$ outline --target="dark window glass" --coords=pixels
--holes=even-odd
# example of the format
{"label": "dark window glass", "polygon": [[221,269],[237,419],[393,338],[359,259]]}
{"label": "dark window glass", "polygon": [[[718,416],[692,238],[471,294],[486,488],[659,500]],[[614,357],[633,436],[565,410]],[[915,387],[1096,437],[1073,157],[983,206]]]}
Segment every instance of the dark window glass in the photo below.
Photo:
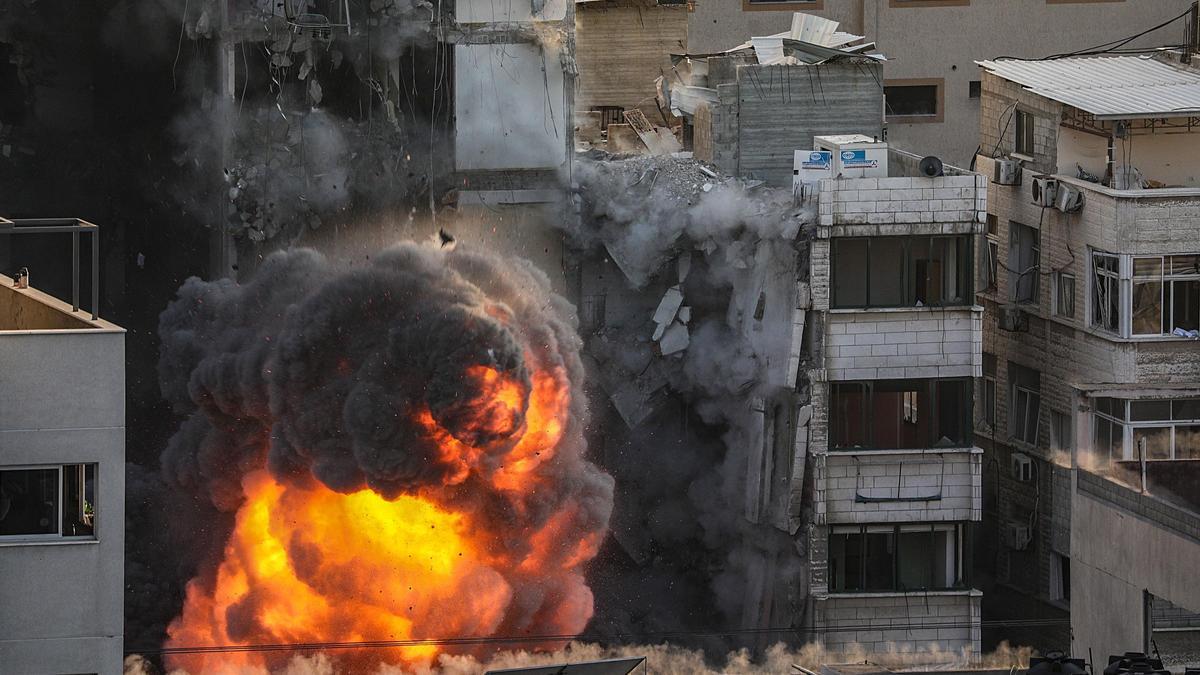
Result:
{"label": "dark window glass", "polygon": [[834,239],[832,243],[833,255],[832,254],[833,303],[835,307],[858,307],[867,306],[868,239]]}
{"label": "dark window glass", "polygon": [[1145,400],[1143,401],[1132,401],[1130,405],[1130,418],[1134,421],[1165,421],[1171,419],[1171,400]]}
{"label": "dark window glass", "polygon": [[1172,402],[1172,419],[1179,420],[1200,420],[1200,399],[1179,399]]}
{"label": "dark window glass", "polygon": [[1171,322],[1170,329],[1200,330],[1200,280],[1172,280],[1171,285],[1172,290],[1171,307]]}
{"label": "dark window glass", "polygon": [[95,513],[96,465],[67,465],[63,467],[63,517],[62,532],[63,536],[91,536],[95,534]]}
{"label": "dark window glass", "polygon": [[968,96],[972,99],[977,99],[981,97],[981,81],[977,80],[969,81],[969,87]]}
{"label": "dark window glass", "polygon": [[868,302],[870,306],[882,307],[899,306],[904,304],[904,288],[903,284],[905,256],[905,239],[900,237],[878,237],[870,241],[870,284]]}
{"label": "dark window glass", "polygon": [[0,470],[0,535],[30,535],[53,534],[58,533],[58,468],[48,468]]}
{"label": "dark window glass", "polygon": [[1036,303],[1038,298],[1040,249],[1038,230],[1010,220],[1009,231],[1010,236],[1008,262],[1010,301]]}
{"label": "dark window glass", "polygon": [[885,99],[888,116],[936,116],[938,112],[938,85],[897,85],[885,87]]}

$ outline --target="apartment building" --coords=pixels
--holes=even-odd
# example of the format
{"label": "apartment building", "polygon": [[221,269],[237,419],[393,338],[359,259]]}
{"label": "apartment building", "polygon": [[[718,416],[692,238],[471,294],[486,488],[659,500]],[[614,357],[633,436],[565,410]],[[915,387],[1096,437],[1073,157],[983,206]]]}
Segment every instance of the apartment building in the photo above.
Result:
{"label": "apartment building", "polygon": [[[967,166],[979,142],[980,76],[973,64],[975,60],[1005,56],[1032,58],[1086,49],[1140,32],[1186,12],[1191,0],[1168,0],[1111,2],[1079,0],[707,0],[698,0],[689,22],[688,46],[693,53],[710,53],[735,47],[749,35],[769,35],[788,30],[792,12],[808,12],[841,22],[841,29],[870,37],[887,57],[882,82],[888,97],[888,138],[900,147],[937,155],[958,166]],[[1125,46],[1184,42],[1184,23],[1180,21]]]}
{"label": "apartment building", "polygon": [[[26,285],[29,275],[15,279],[0,275],[0,379],[5,391],[0,417],[0,596],[0,671],[17,673],[97,673],[115,675],[122,672],[123,647],[125,375],[125,330],[78,308],[78,239],[88,233],[95,247],[98,228],[82,221],[0,221],[0,241],[5,247],[15,235],[68,233],[76,241],[74,302],[69,304]],[[93,287],[99,275],[93,256]],[[93,291],[92,308],[99,296]]]}
{"label": "apartment building", "polygon": [[[986,307],[982,393],[977,400],[977,441],[986,450],[985,531],[979,551],[994,567],[996,581],[1063,608],[1069,603],[1077,643],[1083,638],[1076,623],[1097,612],[1103,597],[1079,598],[1098,591],[1094,552],[1108,545],[1131,556],[1118,510],[1097,521],[1095,476],[1134,485],[1138,493],[1194,493],[1189,471],[1199,458],[1200,350],[1200,180],[1194,159],[1200,147],[1200,71],[1181,63],[1179,53],[1032,60],[983,61],[980,172],[990,175],[986,244],[980,250],[979,302]],[[1174,550],[1161,561],[1184,584],[1192,567],[1174,567]],[[1085,522],[1086,533],[1075,532],[1076,522]],[[1088,642],[1099,653],[1111,648]],[[1082,499],[1088,511],[1074,513]]]}
{"label": "apartment building", "polygon": [[821,179],[815,193],[819,216],[810,261],[813,332],[820,336],[809,370],[812,410],[807,439],[813,474],[813,517],[808,529],[811,577],[808,613],[813,634],[833,648],[856,642],[876,650],[936,643],[946,649],[980,650],[980,592],[972,586],[972,534],[981,517],[981,449],[974,444],[971,411],[975,379],[982,374],[983,308],[975,304],[972,253],[982,235],[986,203],[986,178],[959,168],[922,166],[917,156],[888,147],[885,160],[872,176]]}

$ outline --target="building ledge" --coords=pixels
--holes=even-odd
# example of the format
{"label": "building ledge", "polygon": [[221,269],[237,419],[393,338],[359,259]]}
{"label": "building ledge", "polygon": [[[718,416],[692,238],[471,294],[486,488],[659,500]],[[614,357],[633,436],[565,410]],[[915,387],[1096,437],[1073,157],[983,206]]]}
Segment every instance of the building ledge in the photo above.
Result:
{"label": "building ledge", "polygon": [[20,539],[0,540],[0,548],[25,547],[56,546],[83,545],[99,545],[100,539],[93,537],[89,538],[67,539],[38,539],[34,538],[26,539]]}
{"label": "building ledge", "polygon": [[925,591],[921,590],[907,591],[863,592],[832,592],[825,595],[824,599],[828,600],[849,599],[881,598],[918,597],[982,597],[984,593],[976,588],[956,590],[937,590]]}
{"label": "building ledge", "polygon": [[957,311],[969,311],[975,313],[984,313],[984,307],[980,305],[955,305],[953,306],[885,307],[877,308],[832,308],[826,311],[830,314],[837,315],[875,313],[911,313],[915,312],[938,313]]}
{"label": "building ledge", "polygon": [[979,447],[957,447],[955,448],[898,449],[831,449],[824,453],[828,456],[845,456],[849,457],[860,456],[885,456],[908,455],[931,455],[954,454],[983,454],[984,450]]}
{"label": "building ledge", "polygon": [[1129,190],[1120,190],[1083,180],[1071,175],[1061,174],[1055,174],[1055,178],[1060,181],[1091,192],[1119,199],[1177,198],[1184,198],[1191,197],[1200,199],[1200,187],[1181,187],[1153,188]]}

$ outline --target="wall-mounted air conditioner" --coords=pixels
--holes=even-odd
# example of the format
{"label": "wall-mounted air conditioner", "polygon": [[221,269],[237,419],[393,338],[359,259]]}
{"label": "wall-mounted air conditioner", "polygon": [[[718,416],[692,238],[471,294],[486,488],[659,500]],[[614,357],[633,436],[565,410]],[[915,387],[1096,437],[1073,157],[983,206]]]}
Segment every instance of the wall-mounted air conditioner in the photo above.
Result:
{"label": "wall-mounted air conditioner", "polygon": [[1012,477],[1021,482],[1030,482],[1032,479],[1033,463],[1030,457],[1024,453],[1014,452],[1011,456],[1011,460],[1010,464]]}
{"label": "wall-mounted air conditioner", "polygon": [[1032,181],[1031,188],[1033,204],[1043,207],[1053,207],[1055,204],[1055,199],[1057,187],[1057,180],[1049,176],[1035,176]]}
{"label": "wall-mounted air conditioner", "polygon": [[1065,213],[1070,213],[1078,211],[1082,208],[1084,199],[1083,191],[1075,187],[1061,182],[1057,187],[1057,193],[1055,199],[1055,207],[1059,210]]}
{"label": "wall-mounted air conditioner", "polygon": [[1026,550],[1031,540],[1031,532],[1028,525],[1015,523],[1006,523],[1002,531],[1002,538],[1005,545],[1014,550]]}
{"label": "wall-mounted air conditioner", "polygon": [[997,159],[994,163],[994,169],[993,182],[1000,185],[1005,185],[1012,186],[1021,184],[1022,176],[1022,168],[1016,161],[1008,159]]}
{"label": "wall-mounted air conditioner", "polygon": [[1029,327],[1028,315],[1019,307],[1011,306],[1000,308],[998,319],[999,326],[1002,330],[1014,332],[1023,332],[1028,331]]}

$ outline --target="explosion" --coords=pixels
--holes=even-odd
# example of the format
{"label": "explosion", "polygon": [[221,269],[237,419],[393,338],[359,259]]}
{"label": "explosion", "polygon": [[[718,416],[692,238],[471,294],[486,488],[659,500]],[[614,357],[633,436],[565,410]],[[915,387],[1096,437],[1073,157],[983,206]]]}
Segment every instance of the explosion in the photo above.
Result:
{"label": "explosion", "polygon": [[[586,413],[573,310],[530,264],[461,249],[446,252],[410,244],[387,250],[364,267],[342,270],[310,250],[269,256],[248,285],[190,279],[161,319],[160,378],[164,393],[186,419],[163,455],[164,473],[176,487],[201,493],[218,509],[235,514],[222,550],[201,555],[181,613],[168,629],[167,649],[579,634],[592,616],[594,602],[581,570],[597,553],[612,507],[612,480],[584,458]],[[194,673],[277,668],[292,656],[288,649],[171,654],[167,665]],[[444,647],[432,643],[385,649],[349,648],[329,652],[338,667],[358,672],[384,664],[428,664]]]}

